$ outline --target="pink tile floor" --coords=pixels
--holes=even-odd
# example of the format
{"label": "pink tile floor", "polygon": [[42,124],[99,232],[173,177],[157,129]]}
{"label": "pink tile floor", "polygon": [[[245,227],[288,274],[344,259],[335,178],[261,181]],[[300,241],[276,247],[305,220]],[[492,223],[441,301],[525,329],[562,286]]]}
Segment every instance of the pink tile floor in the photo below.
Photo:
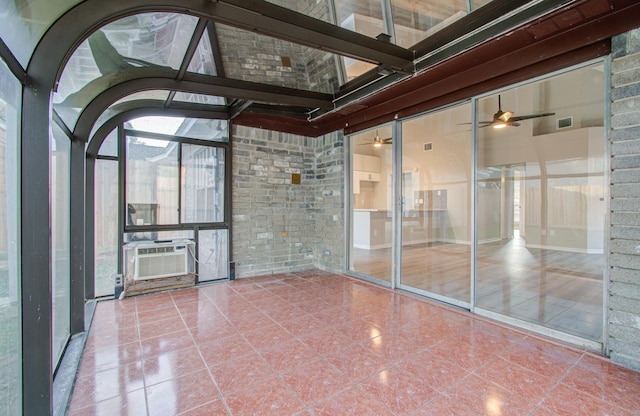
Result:
{"label": "pink tile floor", "polygon": [[640,374],[623,368],[593,354],[503,326],[465,312],[342,276],[316,271],[260,277],[98,303],[67,415],[152,415],[504,415],[640,415]]}

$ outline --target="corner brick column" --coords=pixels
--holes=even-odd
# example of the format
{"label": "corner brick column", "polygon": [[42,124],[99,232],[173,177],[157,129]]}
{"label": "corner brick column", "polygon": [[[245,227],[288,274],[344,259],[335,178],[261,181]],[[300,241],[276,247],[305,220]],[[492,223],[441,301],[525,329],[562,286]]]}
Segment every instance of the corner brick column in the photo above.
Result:
{"label": "corner brick column", "polygon": [[608,333],[608,348],[610,356],[613,361],[630,368],[640,371],[640,28],[618,36],[612,40],[611,93],[611,215],[609,255],[610,270]]}

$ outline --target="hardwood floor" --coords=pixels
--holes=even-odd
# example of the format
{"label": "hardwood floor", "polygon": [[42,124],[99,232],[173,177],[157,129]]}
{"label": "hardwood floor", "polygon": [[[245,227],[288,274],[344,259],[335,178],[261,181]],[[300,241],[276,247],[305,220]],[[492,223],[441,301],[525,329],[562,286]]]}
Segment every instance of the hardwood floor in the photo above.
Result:
{"label": "hardwood floor", "polygon": [[[526,247],[522,239],[516,238],[506,241],[479,245],[478,250],[476,293],[476,307],[594,341],[601,341],[603,318],[603,255],[531,248]],[[466,302],[470,301],[471,275],[470,246],[461,244],[431,243],[403,247],[401,284],[434,294]],[[391,248],[377,250],[352,249],[353,271],[383,280],[391,281]]]}

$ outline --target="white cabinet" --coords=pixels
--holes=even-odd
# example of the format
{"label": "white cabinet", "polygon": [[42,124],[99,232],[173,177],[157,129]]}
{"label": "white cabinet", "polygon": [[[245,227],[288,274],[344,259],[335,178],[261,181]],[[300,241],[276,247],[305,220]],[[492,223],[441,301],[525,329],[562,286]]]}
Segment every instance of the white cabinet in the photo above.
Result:
{"label": "white cabinet", "polygon": [[357,171],[353,173],[358,175],[360,181],[380,182],[380,177],[381,176],[379,172]]}

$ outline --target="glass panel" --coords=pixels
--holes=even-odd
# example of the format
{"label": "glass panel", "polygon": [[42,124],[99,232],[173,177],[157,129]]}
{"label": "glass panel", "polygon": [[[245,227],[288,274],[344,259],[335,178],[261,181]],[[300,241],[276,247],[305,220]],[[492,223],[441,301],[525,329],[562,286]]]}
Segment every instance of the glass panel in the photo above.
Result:
{"label": "glass panel", "polygon": [[375,38],[382,33],[387,33],[383,19],[383,14],[380,0],[335,0],[336,14],[339,26],[370,37]]}
{"label": "glass panel", "polygon": [[[480,119],[489,123],[500,102],[502,111],[514,112],[505,129],[480,128],[478,146],[478,260],[477,305],[485,309],[593,341],[602,341],[605,194],[604,171],[604,81],[602,64],[579,69],[536,83],[516,88],[479,100]],[[532,119],[516,120],[526,115],[538,115]]]}
{"label": "glass panel", "polygon": [[143,117],[135,119],[125,123],[125,128],[141,131],[202,140],[221,142],[228,142],[229,136],[228,128],[229,124],[227,120],[211,119],[201,119],[174,117],[154,117]]}
{"label": "glass panel", "polygon": [[[383,33],[389,34],[385,28],[380,0],[336,0],[335,3],[337,20],[337,24],[343,28],[374,38]],[[346,80],[349,81],[375,67],[376,65],[346,57],[342,57],[344,67],[346,74]]]}
{"label": "glass panel", "polygon": [[[351,249],[350,270],[389,282],[391,281],[391,260],[393,199],[392,194],[392,147],[390,143],[391,134],[391,125],[381,127],[377,130],[355,135],[350,140],[353,159],[352,184],[353,182],[351,234]],[[381,141],[380,147],[374,145],[377,140]]]}
{"label": "glass panel", "polygon": [[198,234],[198,278],[199,282],[228,278],[228,230],[200,230]]}
{"label": "glass panel", "polygon": [[402,216],[402,261],[401,284],[434,295],[456,300],[466,304],[470,303],[471,217],[471,192],[472,140],[470,128],[461,124],[467,122],[471,113],[471,104],[466,104],[402,123],[402,197],[404,202]]}
{"label": "glass panel", "polygon": [[187,223],[222,222],[224,218],[225,170],[225,151],[221,148],[206,146],[182,144],[182,186],[181,190],[182,222]]}
{"label": "glass panel", "polygon": [[103,112],[98,118],[93,127],[90,136],[91,138],[101,126],[106,122],[123,111],[123,107],[120,104],[138,100],[155,100],[165,102],[169,95],[169,91],[157,90],[149,90],[132,94],[125,97],[110,105],[108,109]]}
{"label": "glass panel", "polygon": [[114,295],[114,283],[112,275],[118,271],[118,236],[119,232],[118,225],[118,162],[98,159],[95,164],[95,191],[94,195],[95,207],[95,215],[94,219],[95,227],[95,265],[94,274],[95,284],[94,293],[96,297]]}
{"label": "glass panel", "polygon": [[25,69],[37,44],[50,25],[68,10],[82,1],[80,0],[23,0],[21,1],[4,1],[0,3],[0,16],[2,16],[2,25],[0,25],[0,37]]}
{"label": "glass panel", "polygon": [[176,136],[218,142],[229,142],[229,123],[227,120],[209,119],[201,119],[185,118],[175,134]]}
{"label": "glass panel", "polygon": [[51,122],[52,128],[52,134],[50,138],[50,199],[51,203],[50,212],[51,219],[52,291],[52,316],[53,324],[52,347],[52,372],[57,366],[70,334],[70,195],[70,141],[55,123]]}
{"label": "glass panel", "polygon": [[98,154],[101,156],[107,156],[116,157],[118,156],[117,133],[117,129],[114,129],[105,139],[102,144],[99,150]]}
{"label": "glass panel", "polygon": [[407,0],[391,0],[395,34],[395,43],[402,47],[409,48],[424,39],[442,29],[461,18],[467,15],[467,0],[431,1],[425,1],[419,2]]}
{"label": "glass panel", "polygon": [[210,38],[206,30],[201,38],[197,48],[187,70],[189,72],[214,76],[218,75],[214,60],[213,49],[211,45]]}
{"label": "glass panel", "polygon": [[[222,47],[222,53],[225,64],[225,75],[230,78],[319,92],[334,93],[338,90],[339,82],[336,63],[338,59],[336,55],[324,51],[318,50],[224,25],[216,25],[220,45],[233,45],[234,47]],[[259,49],[254,45],[260,45]]]}
{"label": "glass panel", "polygon": [[201,104],[216,105],[225,105],[226,103],[224,97],[206,95],[181,92],[176,92],[173,100],[180,102],[188,102]]}
{"label": "glass panel", "polygon": [[19,415],[22,411],[22,351],[21,282],[19,249],[20,245],[18,228],[20,223],[20,193],[19,188],[20,162],[20,132],[21,86],[4,65],[0,63],[0,259],[0,341],[0,415]]}
{"label": "glass panel", "polygon": [[299,13],[321,20],[328,22],[332,22],[332,20],[330,9],[329,0],[302,1],[282,0],[266,0],[270,3],[293,10]]}
{"label": "glass panel", "polygon": [[127,17],[108,24],[95,32],[75,50],[65,68],[53,100],[56,110],[68,126],[73,129],[80,111],[96,96],[114,84],[132,78],[142,68],[168,67],[177,70],[180,66],[197,22],[196,17],[184,15],[165,13],[147,13]]}
{"label": "glass panel", "polygon": [[179,175],[178,160],[178,143],[161,140],[153,140],[127,136],[126,141],[126,201],[127,205],[125,222],[126,226],[143,226],[163,224],[178,224]]}
{"label": "glass panel", "polygon": [[472,10],[476,10],[481,7],[487,4],[492,2],[494,0],[473,0],[472,3]]}
{"label": "glass panel", "polygon": [[167,135],[174,136],[182,124],[185,118],[179,117],[153,116],[148,116],[146,117],[142,117],[131,120],[125,123],[125,128],[134,130]]}

